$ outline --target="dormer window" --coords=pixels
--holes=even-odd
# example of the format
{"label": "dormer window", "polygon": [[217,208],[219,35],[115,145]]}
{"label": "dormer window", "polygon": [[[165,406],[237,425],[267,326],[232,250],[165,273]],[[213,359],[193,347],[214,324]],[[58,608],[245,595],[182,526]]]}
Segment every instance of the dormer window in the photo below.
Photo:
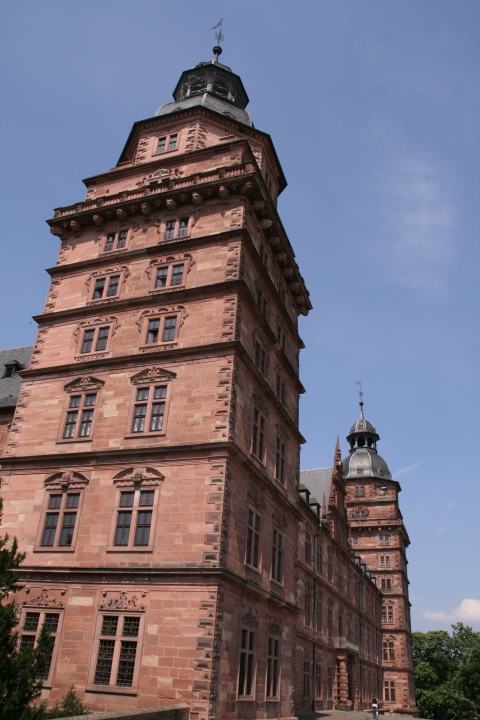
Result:
{"label": "dormer window", "polygon": [[3,379],[10,378],[14,377],[17,373],[22,367],[17,361],[11,361],[13,362],[6,363],[4,367]]}

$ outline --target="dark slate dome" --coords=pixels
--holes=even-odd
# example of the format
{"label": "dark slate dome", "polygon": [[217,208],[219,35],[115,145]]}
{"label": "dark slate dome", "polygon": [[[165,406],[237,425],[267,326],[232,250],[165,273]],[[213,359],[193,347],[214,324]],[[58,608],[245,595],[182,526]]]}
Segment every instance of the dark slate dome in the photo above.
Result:
{"label": "dark slate dome", "polygon": [[359,480],[366,477],[373,477],[381,479],[392,479],[390,471],[386,462],[378,453],[376,447],[377,442],[380,438],[374,426],[364,418],[363,407],[363,402],[360,402],[360,418],[353,424],[347,437],[350,447],[350,455],[343,462],[343,473],[344,479],[355,479]]}
{"label": "dark slate dome", "polygon": [[214,49],[215,57],[213,61],[203,62],[191,69],[183,72],[173,93],[175,102],[160,107],[156,114],[157,116],[171,113],[179,110],[201,105],[249,126],[253,126],[250,115],[245,109],[249,101],[248,97],[240,77],[233,72],[231,68],[218,62],[218,57],[222,50],[217,45]]}

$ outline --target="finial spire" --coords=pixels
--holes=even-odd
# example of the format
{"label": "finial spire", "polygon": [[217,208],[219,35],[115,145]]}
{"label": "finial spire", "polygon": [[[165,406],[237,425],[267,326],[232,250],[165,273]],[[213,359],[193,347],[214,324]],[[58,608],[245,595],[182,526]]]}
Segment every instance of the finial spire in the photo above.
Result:
{"label": "finial spire", "polygon": [[214,62],[218,63],[219,56],[222,52],[222,48],[221,48],[220,44],[224,39],[224,35],[222,34],[223,18],[211,29],[218,29],[218,32],[214,33],[217,40],[217,45],[213,48],[213,52],[215,57]]}
{"label": "finial spire", "polygon": [[363,402],[363,396],[362,385],[361,381],[355,381],[355,384],[359,385],[360,390],[359,388],[360,403],[359,401],[360,409],[360,418],[364,420],[363,407],[364,403]]}

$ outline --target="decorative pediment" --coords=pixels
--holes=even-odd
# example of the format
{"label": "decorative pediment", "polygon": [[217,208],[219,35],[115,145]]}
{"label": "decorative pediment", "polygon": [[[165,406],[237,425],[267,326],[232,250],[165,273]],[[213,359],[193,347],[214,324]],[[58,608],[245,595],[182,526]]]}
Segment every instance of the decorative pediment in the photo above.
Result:
{"label": "decorative pediment", "polygon": [[85,476],[78,472],[70,471],[66,471],[64,472],[59,472],[52,475],[45,480],[45,487],[49,489],[61,490],[82,489],[87,485],[89,481]]}
{"label": "decorative pediment", "polygon": [[252,393],[252,395],[254,402],[255,406],[258,410],[262,412],[262,414],[268,417],[270,413],[269,412],[267,403],[265,399],[264,395],[258,392]]}
{"label": "decorative pediment", "polygon": [[288,523],[286,517],[281,511],[275,510],[272,515],[272,519],[273,523],[282,528],[286,528]]}
{"label": "decorative pediment", "polygon": [[105,276],[113,274],[121,274],[125,280],[130,274],[129,268],[125,265],[115,265],[107,268],[103,268],[92,272],[86,280],[85,285],[89,288],[91,283],[94,278],[99,277]]}
{"label": "decorative pediment", "polygon": [[[138,596],[129,594],[125,592],[121,592],[115,594],[111,593],[112,597],[111,597],[100,604],[100,609],[107,610],[120,610],[141,611],[145,611],[146,608]],[[142,593],[143,597],[147,593]]]}
{"label": "decorative pediment", "polygon": [[113,479],[114,483],[118,486],[131,486],[132,482],[136,486],[157,486],[164,480],[164,476],[154,468],[148,467],[130,467],[115,475]]}
{"label": "decorative pediment", "polygon": [[269,624],[268,628],[268,632],[271,634],[280,635],[281,637],[282,632],[281,628],[275,619],[273,622]]}
{"label": "decorative pediment", "polygon": [[263,509],[266,507],[265,502],[261,493],[257,488],[250,488],[248,492],[248,497],[250,501],[255,507]]}
{"label": "decorative pediment", "polygon": [[174,314],[179,316],[181,328],[189,314],[188,313],[183,305],[173,305],[171,306],[165,306],[157,308],[152,308],[141,312],[138,318],[135,322],[139,332],[141,334],[144,318],[150,316],[156,316],[154,317],[170,314]]}
{"label": "decorative pediment", "polygon": [[64,386],[64,390],[68,393],[84,392],[96,390],[100,390],[104,385],[104,381],[101,380],[92,376],[84,376],[76,379],[68,383]]}
{"label": "decorative pediment", "polygon": [[80,322],[73,333],[76,341],[77,341],[81,331],[87,329],[96,327],[100,325],[105,325],[107,324],[111,326],[111,337],[113,337],[120,325],[116,316],[110,316],[100,316]]}
{"label": "decorative pediment", "polygon": [[[41,590],[38,594],[22,602],[22,605],[29,605],[39,607],[56,608],[60,609],[65,607],[65,603],[60,600],[47,588],[34,588],[34,590]],[[31,591],[27,588],[27,592]],[[61,591],[63,595],[65,591]]]}
{"label": "decorative pediment", "polygon": [[245,625],[249,625],[254,627],[258,627],[258,620],[256,616],[254,614],[251,609],[248,612],[243,615],[241,619],[241,623]]}
{"label": "decorative pediment", "polygon": [[151,366],[144,369],[131,377],[131,381],[134,385],[150,383],[154,383],[162,381],[171,381],[176,378],[176,374],[160,367]]}
{"label": "decorative pediment", "polygon": [[[178,263],[183,262],[185,265],[186,272],[189,273],[195,263],[195,261],[189,253],[182,253],[184,254],[169,255],[154,259],[150,263],[145,272],[150,280],[151,280],[152,272],[156,267],[172,263]],[[161,289],[167,291],[171,291],[174,287],[169,286]]]}

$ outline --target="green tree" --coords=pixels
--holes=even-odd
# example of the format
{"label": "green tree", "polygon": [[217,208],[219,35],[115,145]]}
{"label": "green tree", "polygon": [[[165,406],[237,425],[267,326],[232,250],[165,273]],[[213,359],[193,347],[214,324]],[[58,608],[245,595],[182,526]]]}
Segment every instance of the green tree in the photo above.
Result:
{"label": "green tree", "polygon": [[47,718],[64,718],[77,716],[86,714],[86,709],[76,694],[75,686],[72,683],[72,685],[60,704],[58,700],[48,713]]}
{"label": "green tree", "polygon": [[[24,558],[23,554],[19,553],[16,539],[10,540],[7,534],[0,541],[0,647],[1,651],[0,674],[0,720],[40,720],[45,717],[45,705],[31,706],[32,701],[40,696],[42,683],[39,679],[48,667],[53,647],[53,640],[45,628],[41,629],[36,649],[30,648],[18,653],[19,634],[17,629],[18,617],[18,607],[14,601],[6,602],[7,597],[20,589],[16,572]],[[0,519],[1,521],[2,502],[0,497]]]}
{"label": "green tree", "polygon": [[471,720],[480,714],[480,634],[462,623],[458,623],[452,626],[452,636],[444,631],[433,631],[426,633],[413,633],[413,654],[417,705],[422,717],[438,720]]}

